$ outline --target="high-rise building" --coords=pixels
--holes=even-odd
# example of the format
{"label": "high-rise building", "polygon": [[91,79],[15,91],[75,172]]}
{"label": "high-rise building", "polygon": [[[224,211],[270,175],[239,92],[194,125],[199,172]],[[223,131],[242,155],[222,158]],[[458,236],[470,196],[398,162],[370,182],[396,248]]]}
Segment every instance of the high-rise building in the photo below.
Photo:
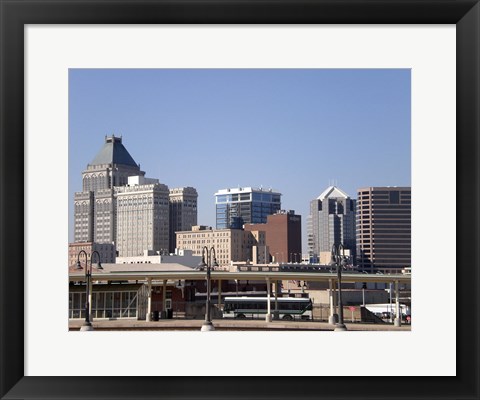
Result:
{"label": "high-rise building", "polygon": [[[190,187],[169,190],[167,186],[154,179],[147,178],[125,148],[120,137],[105,137],[104,145],[82,174],[83,182],[83,191],[74,194],[74,243],[88,242],[95,245],[104,243],[115,244],[118,255],[122,257],[134,257],[142,255],[146,251],[160,252],[162,254],[173,252],[175,244],[174,230],[186,230],[197,224],[197,191]],[[170,221],[174,223],[170,231]]]}
{"label": "high-rise building", "polygon": [[411,187],[368,187],[358,189],[357,212],[357,263],[359,267],[365,269],[411,267]]}
{"label": "high-rise building", "polygon": [[244,224],[255,223],[266,223],[268,215],[274,214],[281,209],[281,193],[275,192],[271,189],[267,189],[247,187],[243,188],[223,189],[215,193],[216,207],[216,229],[241,229]]}
{"label": "high-rise building", "polygon": [[353,254],[355,250],[355,200],[351,199],[348,194],[335,186],[329,186],[320,196],[310,202],[310,214],[308,226],[308,242],[310,257],[318,262],[321,253],[331,252],[332,246],[341,244]]}
{"label": "high-rise building", "polygon": [[266,244],[269,250],[270,261],[283,263],[292,262],[302,262],[301,225],[301,215],[296,215],[293,210],[286,211],[281,210],[275,214],[267,216],[267,222],[263,224],[245,224],[243,228],[247,231],[264,231]]}
{"label": "high-rise building", "polygon": [[132,257],[144,255],[144,250],[157,251],[167,253],[169,248],[169,190],[167,186],[161,183],[156,179],[151,179],[140,176],[128,178],[128,186],[115,187],[115,192],[117,207],[117,234],[116,245],[119,257]]}
{"label": "high-rise building", "polygon": [[197,202],[198,194],[195,188],[191,187],[182,187],[180,188],[176,188],[170,189],[169,198],[169,227],[170,231],[169,236],[169,252],[174,254],[176,243],[176,236],[175,232],[191,230],[192,227],[197,225]]}
{"label": "high-rise building", "polygon": [[105,144],[82,174],[83,188],[82,192],[74,193],[74,242],[113,243],[116,237],[116,209],[114,187],[126,185],[129,176],[145,174],[130,155],[122,143],[122,138],[113,136],[105,137]]}

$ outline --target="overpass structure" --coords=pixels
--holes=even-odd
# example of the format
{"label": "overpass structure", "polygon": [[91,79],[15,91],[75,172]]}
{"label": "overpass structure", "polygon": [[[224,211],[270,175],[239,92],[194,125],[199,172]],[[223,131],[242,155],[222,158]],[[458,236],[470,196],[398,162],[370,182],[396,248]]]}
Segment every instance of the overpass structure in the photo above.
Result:
{"label": "overpass structure", "polygon": [[[250,266],[239,268],[235,271],[217,270],[211,270],[211,279],[218,282],[218,304],[221,300],[221,281],[248,280],[265,282],[267,289],[267,297],[277,296],[277,283],[286,280],[293,280],[311,282],[327,282],[329,287],[330,318],[332,322],[335,311],[335,294],[338,289],[338,278],[337,273],[323,270],[312,270],[307,269],[302,272],[301,268],[294,271],[290,270],[283,270],[277,266]],[[129,269],[130,265],[114,264],[107,264],[106,270],[92,270],[92,280],[99,282],[142,282],[146,285],[148,295],[146,315],[146,320],[150,320],[151,310],[152,284],[163,284],[164,305],[167,284],[180,281],[202,281],[206,279],[206,271],[195,270],[187,267],[168,270],[168,264],[136,264],[134,269]],[[411,274],[373,274],[350,272],[342,272],[341,283],[382,283],[393,284],[396,309],[396,321],[401,321],[399,302],[399,284],[411,284]],[[69,282],[85,282],[85,271],[71,271],[69,275]],[[271,284],[275,285],[274,294],[271,293]],[[268,312],[267,319],[271,318]]]}

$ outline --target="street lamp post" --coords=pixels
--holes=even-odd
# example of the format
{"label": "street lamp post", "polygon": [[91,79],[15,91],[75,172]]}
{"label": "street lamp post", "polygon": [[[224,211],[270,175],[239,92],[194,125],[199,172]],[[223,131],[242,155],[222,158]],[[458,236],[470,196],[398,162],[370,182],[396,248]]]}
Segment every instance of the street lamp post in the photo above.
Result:
{"label": "street lamp post", "polygon": [[[206,266],[207,288],[207,294],[206,307],[205,322],[202,324],[201,331],[211,331],[215,330],[211,318],[210,308],[211,304],[210,296],[211,286],[211,267],[218,267],[218,264],[216,260],[216,255],[214,247],[210,247],[210,251],[205,245],[202,250],[202,260],[198,267],[199,270],[203,270]],[[206,259],[207,261],[205,264],[205,252],[207,257]]]}
{"label": "street lamp post", "polygon": [[96,268],[102,270],[100,259],[100,254],[96,250],[92,252],[89,259],[87,254],[85,250],[81,250],[77,256],[77,263],[76,270],[83,270],[80,261],[80,255],[84,253],[85,259],[85,266],[86,288],[85,315],[85,321],[79,331],[92,331],[93,327],[90,320],[90,288],[92,273],[92,264],[93,255],[96,254],[98,259],[98,262]]}
{"label": "street lamp post", "polygon": [[336,266],[337,277],[338,283],[338,314],[339,318],[338,322],[335,326],[335,331],[346,331],[347,329],[344,323],[343,316],[343,309],[341,287],[341,271],[343,266],[344,268],[347,264],[347,257],[346,259],[344,248],[342,244],[332,246],[331,255],[332,259],[330,265],[332,266]]}

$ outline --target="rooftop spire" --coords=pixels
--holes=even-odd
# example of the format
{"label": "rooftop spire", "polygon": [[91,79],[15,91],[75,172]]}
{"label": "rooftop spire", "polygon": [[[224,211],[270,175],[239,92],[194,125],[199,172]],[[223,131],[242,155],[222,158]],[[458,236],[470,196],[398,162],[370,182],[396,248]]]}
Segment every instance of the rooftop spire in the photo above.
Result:
{"label": "rooftop spire", "polygon": [[138,167],[137,163],[133,159],[122,143],[122,137],[117,137],[113,134],[110,136],[105,136],[105,143],[101,149],[90,164],[91,165],[114,164],[128,165]]}

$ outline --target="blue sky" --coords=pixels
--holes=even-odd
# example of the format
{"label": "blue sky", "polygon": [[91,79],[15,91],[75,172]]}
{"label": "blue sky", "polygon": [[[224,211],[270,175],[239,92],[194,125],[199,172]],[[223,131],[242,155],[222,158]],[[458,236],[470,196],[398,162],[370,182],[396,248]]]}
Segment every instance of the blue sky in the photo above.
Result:
{"label": "blue sky", "polygon": [[69,73],[69,142],[70,242],[73,238],[72,215],[73,192],[81,190],[81,173],[103,145],[105,135],[122,135],[124,145],[149,178],[157,178],[169,187],[194,186],[198,192],[198,224],[215,226],[214,193],[220,189],[241,186],[272,188],[282,193],[282,209],[293,209],[302,216],[303,231],[302,244],[306,251],[305,230],[310,201],[316,197],[333,181],[355,199],[357,189],[366,186],[411,186],[411,92],[410,69],[166,69],[71,69]]}

